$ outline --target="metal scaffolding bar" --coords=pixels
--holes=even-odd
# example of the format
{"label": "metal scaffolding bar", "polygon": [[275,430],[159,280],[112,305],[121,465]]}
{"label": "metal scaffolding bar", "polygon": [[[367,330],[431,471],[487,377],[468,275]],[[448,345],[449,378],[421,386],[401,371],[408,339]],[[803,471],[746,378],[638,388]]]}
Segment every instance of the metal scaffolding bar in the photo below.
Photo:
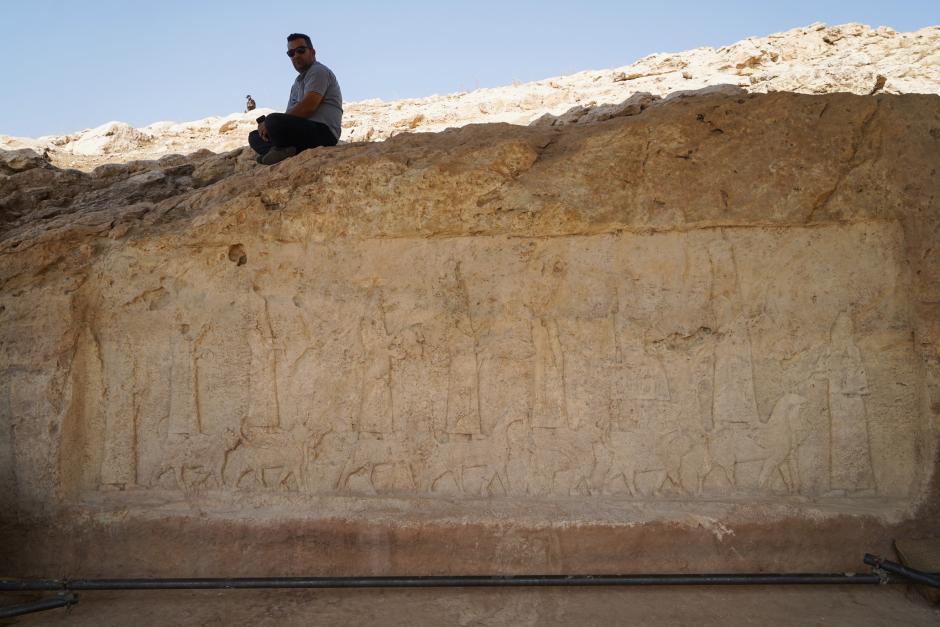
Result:
{"label": "metal scaffolding bar", "polygon": [[908,579],[912,581],[940,589],[940,578],[934,574],[907,567],[897,563],[883,559],[867,553],[864,557],[864,562],[873,567]]}
{"label": "metal scaffolding bar", "polygon": [[568,575],[367,577],[280,577],[258,578],[159,578],[54,580],[50,579],[0,579],[0,591],[107,590],[215,589],[334,588],[433,588],[470,587],[539,587],[697,585],[832,585],[898,583],[907,581],[902,577],[895,578],[877,574],[855,574],[795,573],[791,574],[750,574]]}
{"label": "metal scaffolding bar", "polygon": [[74,594],[69,593],[32,602],[0,607],[0,619],[9,618],[36,612],[63,607],[68,607],[78,603],[78,597]]}

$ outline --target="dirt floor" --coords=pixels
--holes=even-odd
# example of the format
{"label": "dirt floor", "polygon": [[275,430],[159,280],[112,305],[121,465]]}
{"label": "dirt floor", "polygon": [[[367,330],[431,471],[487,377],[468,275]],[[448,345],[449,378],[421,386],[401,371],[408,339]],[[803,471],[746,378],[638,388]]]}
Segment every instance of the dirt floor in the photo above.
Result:
{"label": "dirt floor", "polygon": [[[143,627],[154,625],[235,625],[270,626],[307,625],[503,625],[512,626],[579,625],[763,625],[940,625],[940,607],[932,607],[911,589],[900,586],[865,586],[774,587],[623,588],[394,590],[248,591],[175,591],[87,592],[80,594],[80,603],[69,611],[58,609],[0,622],[12,625],[126,626]],[[0,603],[9,604],[15,600],[5,594]]]}

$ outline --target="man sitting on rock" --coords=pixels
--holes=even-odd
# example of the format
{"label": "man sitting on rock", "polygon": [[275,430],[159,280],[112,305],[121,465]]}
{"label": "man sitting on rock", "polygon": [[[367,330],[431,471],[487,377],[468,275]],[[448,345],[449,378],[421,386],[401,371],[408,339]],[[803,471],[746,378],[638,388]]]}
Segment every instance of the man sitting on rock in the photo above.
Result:
{"label": "man sitting on rock", "polygon": [[306,149],[321,146],[335,146],[341,133],[342,97],[339,85],[333,72],[315,59],[315,52],[309,37],[304,34],[295,33],[289,35],[287,53],[299,75],[292,85],[286,113],[274,113],[258,118],[258,129],[249,133],[249,144],[259,155],[259,162],[268,165],[275,164]]}

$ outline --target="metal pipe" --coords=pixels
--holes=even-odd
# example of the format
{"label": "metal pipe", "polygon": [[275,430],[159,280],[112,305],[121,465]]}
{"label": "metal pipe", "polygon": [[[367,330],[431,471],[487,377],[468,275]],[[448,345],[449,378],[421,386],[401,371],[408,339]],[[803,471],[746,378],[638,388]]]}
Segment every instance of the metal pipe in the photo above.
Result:
{"label": "metal pipe", "polygon": [[940,589],[940,579],[933,574],[910,568],[894,562],[882,559],[877,556],[865,553],[864,562],[869,565],[882,570],[905,577],[913,581]]}
{"label": "metal pipe", "polygon": [[905,581],[876,574],[845,574],[795,573],[789,574],[588,575],[457,576],[371,577],[176,578],[94,579],[55,580],[45,579],[0,579],[0,591],[73,590],[149,590],[172,589],[328,588],[401,588],[500,587],[644,586],[657,585],[793,585],[820,584],[829,585],[899,583]]}
{"label": "metal pipe", "polygon": [[0,607],[0,619],[5,618],[10,618],[30,613],[63,607],[68,607],[78,603],[78,596],[71,593],[67,593],[59,596],[43,599],[33,602],[9,606]]}

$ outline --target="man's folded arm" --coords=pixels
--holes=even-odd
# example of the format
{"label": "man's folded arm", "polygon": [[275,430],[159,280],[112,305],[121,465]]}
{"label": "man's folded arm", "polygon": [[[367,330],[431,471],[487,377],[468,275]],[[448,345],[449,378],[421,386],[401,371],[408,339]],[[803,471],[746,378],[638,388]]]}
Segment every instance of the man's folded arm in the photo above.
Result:
{"label": "man's folded arm", "polygon": [[286,112],[289,115],[306,118],[315,112],[322,100],[322,95],[316,92],[307,92],[300,101]]}

